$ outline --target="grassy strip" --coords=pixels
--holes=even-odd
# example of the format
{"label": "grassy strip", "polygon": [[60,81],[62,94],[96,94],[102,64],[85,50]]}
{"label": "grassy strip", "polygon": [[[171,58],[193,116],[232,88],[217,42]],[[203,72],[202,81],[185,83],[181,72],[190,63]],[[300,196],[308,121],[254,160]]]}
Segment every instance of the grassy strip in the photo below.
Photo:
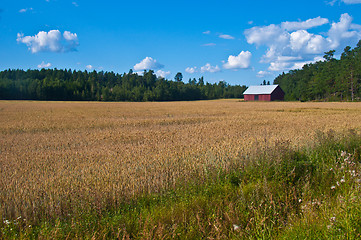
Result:
{"label": "grassy strip", "polygon": [[114,239],[201,239],[205,238],[226,239],[355,239],[361,238],[361,137],[352,130],[341,136],[330,132],[326,134],[318,133],[316,143],[312,147],[294,150],[287,142],[280,142],[257,155],[245,158],[230,172],[215,171],[210,173],[208,179],[201,183],[195,181],[167,193],[141,196],[130,202],[125,202],[119,209],[98,210],[78,216],[73,216],[48,222],[43,221],[39,224],[32,226],[24,219],[4,220],[1,224],[0,239],[36,239],[40,238],[57,239],[93,239],[109,238]]}

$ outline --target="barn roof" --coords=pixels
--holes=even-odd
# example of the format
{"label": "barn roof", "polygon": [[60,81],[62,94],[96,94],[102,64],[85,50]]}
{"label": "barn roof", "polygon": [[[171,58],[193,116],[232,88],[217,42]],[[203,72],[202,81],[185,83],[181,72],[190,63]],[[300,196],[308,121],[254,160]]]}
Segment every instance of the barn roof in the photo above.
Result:
{"label": "barn roof", "polygon": [[277,85],[259,85],[257,86],[249,86],[248,89],[242,94],[270,94],[279,86]]}

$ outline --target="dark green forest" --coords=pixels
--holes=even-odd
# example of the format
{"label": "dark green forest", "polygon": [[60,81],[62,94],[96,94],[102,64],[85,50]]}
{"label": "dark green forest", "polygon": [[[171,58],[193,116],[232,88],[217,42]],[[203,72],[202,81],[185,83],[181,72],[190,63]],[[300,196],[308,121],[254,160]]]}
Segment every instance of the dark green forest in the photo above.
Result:
{"label": "dark green forest", "polygon": [[301,70],[292,70],[286,74],[284,73],[278,76],[274,81],[275,84],[279,84],[285,93],[285,100],[293,100],[308,101],[312,100],[325,101],[361,101],[361,39],[353,50],[350,46],[346,46],[339,60],[334,58],[335,50],[331,50],[325,53],[324,57],[325,61],[321,61],[311,64],[305,64]]}
{"label": "dark green forest", "polygon": [[119,74],[112,72],[94,71],[90,72],[84,71],[50,69],[32,70],[10,70],[0,71],[0,99],[7,100],[46,100],[77,101],[170,101],[201,100],[225,98],[241,98],[246,86],[232,86],[223,81],[212,84],[205,82],[203,77],[196,79],[189,79],[188,83],[183,83],[183,77],[181,73],[177,73],[173,81],[157,77],[152,70],[146,71],[141,75],[134,73],[130,69],[129,73]]}

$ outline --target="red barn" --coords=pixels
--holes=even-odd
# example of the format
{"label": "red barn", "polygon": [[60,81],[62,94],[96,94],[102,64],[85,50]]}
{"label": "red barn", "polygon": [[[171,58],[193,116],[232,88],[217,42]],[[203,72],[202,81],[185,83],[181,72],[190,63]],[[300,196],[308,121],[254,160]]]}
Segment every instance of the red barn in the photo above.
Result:
{"label": "red barn", "polygon": [[251,86],[243,93],[245,102],[246,101],[273,101],[277,100],[281,101],[284,100],[284,94],[285,94],[281,88],[277,85],[261,85],[259,86]]}

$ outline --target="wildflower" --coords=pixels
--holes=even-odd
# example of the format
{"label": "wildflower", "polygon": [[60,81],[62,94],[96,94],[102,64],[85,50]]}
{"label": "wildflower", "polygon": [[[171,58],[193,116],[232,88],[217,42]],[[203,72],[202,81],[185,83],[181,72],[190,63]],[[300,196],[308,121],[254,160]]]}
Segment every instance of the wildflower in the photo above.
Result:
{"label": "wildflower", "polygon": [[341,186],[340,185],[338,181],[336,182],[337,186]]}
{"label": "wildflower", "polygon": [[345,179],[343,178],[339,181],[342,183],[346,182],[345,181]]}
{"label": "wildflower", "polygon": [[336,217],[334,216],[329,219],[334,222],[336,219]]}
{"label": "wildflower", "polygon": [[331,186],[331,188],[332,190],[336,188],[335,186]]}
{"label": "wildflower", "polygon": [[241,229],[239,228],[241,227],[235,224],[233,224],[233,230],[237,231],[237,230]]}
{"label": "wildflower", "polygon": [[330,171],[333,171],[333,168],[330,168]]}
{"label": "wildflower", "polygon": [[8,225],[11,223],[9,220],[5,220],[4,223]]}
{"label": "wildflower", "polygon": [[327,225],[327,229],[330,229],[332,226],[333,225]]}
{"label": "wildflower", "polygon": [[302,199],[299,199],[298,202],[301,203],[302,201]]}
{"label": "wildflower", "polygon": [[341,157],[343,157],[347,154],[346,153],[345,151],[341,151]]}

